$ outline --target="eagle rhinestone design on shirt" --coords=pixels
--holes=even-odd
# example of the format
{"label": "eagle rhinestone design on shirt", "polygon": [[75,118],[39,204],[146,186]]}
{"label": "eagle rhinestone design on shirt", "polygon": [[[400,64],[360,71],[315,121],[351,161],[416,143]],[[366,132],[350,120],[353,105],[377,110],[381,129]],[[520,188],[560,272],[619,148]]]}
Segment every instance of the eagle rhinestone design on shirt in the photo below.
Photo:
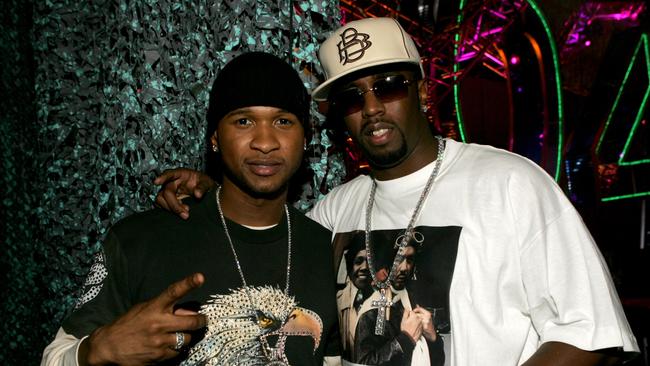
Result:
{"label": "eagle rhinestone design on shirt", "polygon": [[202,306],[200,313],[206,315],[208,322],[205,337],[191,349],[187,359],[181,365],[231,365],[235,366],[262,365],[290,365],[285,353],[286,339],[290,336],[310,336],[314,341],[314,351],[318,348],[322,334],[323,323],[319,315],[308,309],[298,307],[295,299],[276,288],[268,286],[260,287],[247,286],[237,289],[226,295],[212,295],[208,303]]}

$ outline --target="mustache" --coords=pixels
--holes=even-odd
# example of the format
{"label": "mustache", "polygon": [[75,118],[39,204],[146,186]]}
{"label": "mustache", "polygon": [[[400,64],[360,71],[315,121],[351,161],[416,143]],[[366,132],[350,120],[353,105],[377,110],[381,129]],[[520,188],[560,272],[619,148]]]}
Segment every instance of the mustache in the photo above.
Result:
{"label": "mustache", "polygon": [[382,128],[397,128],[397,125],[393,121],[387,120],[381,117],[371,117],[364,121],[361,127],[361,133],[366,134],[375,129]]}
{"label": "mustache", "polygon": [[360,269],[356,271],[355,270],[354,275],[366,275],[366,276],[370,274],[370,271],[367,269]]}

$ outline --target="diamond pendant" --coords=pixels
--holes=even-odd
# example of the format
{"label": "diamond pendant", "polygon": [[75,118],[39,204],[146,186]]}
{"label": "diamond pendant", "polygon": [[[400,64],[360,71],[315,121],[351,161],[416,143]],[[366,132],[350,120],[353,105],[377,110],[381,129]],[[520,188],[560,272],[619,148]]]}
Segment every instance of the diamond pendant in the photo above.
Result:
{"label": "diamond pendant", "polygon": [[372,301],[372,306],[378,308],[378,312],[375,327],[375,335],[383,335],[385,328],[385,322],[388,317],[388,310],[393,304],[391,300],[386,297],[386,288],[381,288],[379,291],[380,295],[380,299]]}

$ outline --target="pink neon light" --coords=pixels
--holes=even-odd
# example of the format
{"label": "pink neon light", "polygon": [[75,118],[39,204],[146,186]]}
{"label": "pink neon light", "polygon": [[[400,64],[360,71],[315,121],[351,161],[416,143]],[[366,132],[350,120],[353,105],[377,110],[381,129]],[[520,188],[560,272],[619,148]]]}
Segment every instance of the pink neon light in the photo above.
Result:
{"label": "pink neon light", "polygon": [[483,15],[481,14],[478,19],[476,27],[476,32],[474,35],[473,40],[476,41],[478,40],[479,36],[483,36],[480,34],[480,30],[482,25]]}
{"label": "pink neon light", "polygon": [[488,31],[481,33],[481,37],[484,37],[501,32],[502,32],[504,28],[502,27],[499,27],[492,29]]}
{"label": "pink neon light", "polygon": [[604,1],[586,1],[580,8],[575,15],[572,16],[573,20],[567,24],[573,23],[565,42],[565,46],[573,46],[581,43],[585,46],[590,46],[591,42],[587,41],[581,42],[587,35],[588,27],[592,25],[594,20],[599,21],[612,21],[630,25],[634,25],[638,23],[640,14],[646,9],[646,4],[642,2]]}
{"label": "pink neon light", "polygon": [[520,60],[519,56],[515,55],[513,55],[510,59],[510,63],[513,65],[517,65],[520,61]]}
{"label": "pink neon light", "polygon": [[470,59],[476,56],[476,52],[472,51],[465,53],[458,56],[457,58],[457,62],[462,62]]}
{"label": "pink neon light", "polygon": [[499,59],[488,52],[485,52],[485,57],[486,57],[492,61],[496,64],[500,66],[503,66],[503,62]]}
{"label": "pink neon light", "polygon": [[491,9],[490,8],[489,12],[496,17],[500,18],[504,20],[508,19],[507,18],[506,15],[501,12]]}

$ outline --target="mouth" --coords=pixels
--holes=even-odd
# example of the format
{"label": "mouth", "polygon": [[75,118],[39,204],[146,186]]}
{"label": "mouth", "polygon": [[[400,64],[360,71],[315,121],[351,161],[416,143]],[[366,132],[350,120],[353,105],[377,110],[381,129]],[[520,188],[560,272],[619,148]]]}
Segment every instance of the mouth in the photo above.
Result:
{"label": "mouth", "polygon": [[395,278],[395,282],[398,283],[402,283],[402,284],[407,282],[408,280],[408,276],[406,275],[397,275]]}
{"label": "mouth", "polygon": [[367,271],[359,271],[355,273],[356,277],[356,278],[361,279],[367,279],[369,276],[369,272]]}
{"label": "mouth", "polygon": [[391,139],[393,132],[393,128],[390,124],[382,122],[377,123],[372,123],[365,126],[362,132],[371,145],[381,145],[387,143]]}
{"label": "mouth", "polygon": [[252,173],[259,176],[271,176],[278,173],[282,168],[283,165],[281,161],[276,159],[252,159],[245,162],[249,168]]}

